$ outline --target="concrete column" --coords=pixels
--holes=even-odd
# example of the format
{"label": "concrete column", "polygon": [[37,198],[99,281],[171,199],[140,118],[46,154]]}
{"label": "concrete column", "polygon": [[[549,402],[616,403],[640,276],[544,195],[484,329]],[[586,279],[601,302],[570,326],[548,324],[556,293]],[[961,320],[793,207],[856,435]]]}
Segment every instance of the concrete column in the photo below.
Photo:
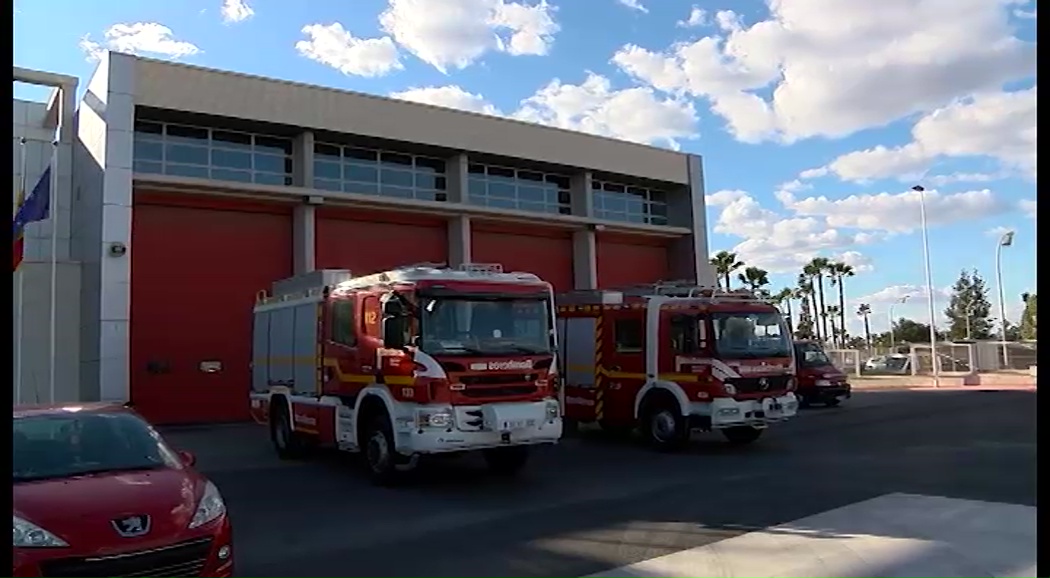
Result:
{"label": "concrete column", "polygon": [[593,207],[592,173],[588,171],[582,171],[572,176],[571,181],[571,214],[575,216],[586,217],[592,217],[594,212]]}
{"label": "concrete column", "polygon": [[295,207],[293,214],[293,258],[294,274],[299,275],[313,271],[316,267],[316,206],[308,204],[303,204]]}
{"label": "concrete column", "polygon": [[590,229],[573,232],[573,264],[574,288],[578,290],[598,289],[597,256],[596,233]]}
{"label": "concrete column", "polygon": [[470,217],[466,216],[458,216],[449,219],[447,224],[448,230],[448,257],[449,265],[453,267],[457,267],[463,264],[472,262],[471,231],[471,226]]}
{"label": "concrete column", "polygon": [[313,164],[314,156],[314,144],[315,142],[314,133],[310,131],[304,131],[297,136],[293,144],[293,185],[302,187],[313,188],[314,168]]}
{"label": "concrete column", "polygon": [[709,262],[709,251],[707,239],[707,227],[705,193],[703,178],[702,158],[697,155],[687,155],[688,171],[690,183],[683,194],[673,196],[669,201],[669,213],[672,225],[687,227],[692,230],[692,234],[687,235],[672,242],[669,253],[672,276],[676,279],[687,280],[703,285],[715,285],[715,276],[713,268]]}
{"label": "concrete column", "polygon": [[468,168],[468,156],[465,154],[459,154],[449,158],[446,162],[447,196],[447,202],[454,203],[469,203]]}

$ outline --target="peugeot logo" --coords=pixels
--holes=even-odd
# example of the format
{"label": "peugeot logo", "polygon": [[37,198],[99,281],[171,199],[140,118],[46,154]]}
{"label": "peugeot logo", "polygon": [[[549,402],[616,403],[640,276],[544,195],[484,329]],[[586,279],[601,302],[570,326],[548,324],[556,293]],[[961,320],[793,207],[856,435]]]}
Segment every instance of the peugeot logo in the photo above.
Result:
{"label": "peugeot logo", "polygon": [[770,384],[767,378],[760,378],[758,381],[758,385],[760,389],[764,391],[768,389]]}
{"label": "peugeot logo", "polygon": [[150,517],[147,515],[135,515],[124,518],[111,520],[113,527],[120,536],[130,538],[144,535],[148,533],[150,529]]}

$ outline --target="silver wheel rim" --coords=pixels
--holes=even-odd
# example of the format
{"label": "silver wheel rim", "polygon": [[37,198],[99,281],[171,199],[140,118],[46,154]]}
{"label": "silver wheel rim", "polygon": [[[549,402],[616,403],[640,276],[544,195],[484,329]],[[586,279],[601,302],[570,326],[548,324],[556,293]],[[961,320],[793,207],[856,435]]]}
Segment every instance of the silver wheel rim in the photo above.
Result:
{"label": "silver wheel rim", "polygon": [[380,431],[375,431],[368,441],[367,452],[368,461],[373,470],[377,472],[381,471],[385,466],[389,458],[389,447],[385,435]]}
{"label": "silver wheel rim", "polygon": [[653,415],[650,424],[650,430],[653,438],[659,442],[664,443],[672,439],[676,430],[676,422],[675,418],[670,411],[663,410]]}

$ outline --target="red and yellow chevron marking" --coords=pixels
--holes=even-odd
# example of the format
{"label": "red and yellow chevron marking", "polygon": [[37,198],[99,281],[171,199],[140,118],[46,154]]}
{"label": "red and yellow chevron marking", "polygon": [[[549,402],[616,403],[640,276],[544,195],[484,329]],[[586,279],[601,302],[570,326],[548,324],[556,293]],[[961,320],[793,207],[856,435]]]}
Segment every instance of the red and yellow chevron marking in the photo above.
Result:
{"label": "red and yellow chevron marking", "polygon": [[603,360],[603,320],[601,316],[595,317],[595,371],[594,375],[595,389],[595,419],[601,421],[604,416],[604,395],[605,391],[604,384]]}

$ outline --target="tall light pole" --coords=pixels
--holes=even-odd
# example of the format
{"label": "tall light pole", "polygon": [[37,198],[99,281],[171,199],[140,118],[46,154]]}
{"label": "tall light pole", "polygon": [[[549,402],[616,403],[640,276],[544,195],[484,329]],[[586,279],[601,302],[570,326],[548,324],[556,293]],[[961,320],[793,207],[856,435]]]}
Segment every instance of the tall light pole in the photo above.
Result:
{"label": "tall light pole", "polygon": [[888,313],[890,344],[891,350],[895,348],[894,315],[893,311],[896,304],[905,304],[909,299],[911,295],[906,295],[889,305]]}
{"label": "tall light pole", "polygon": [[912,186],[913,191],[917,192],[919,196],[920,216],[925,273],[926,289],[928,296],[928,306],[930,339],[931,355],[933,370],[933,387],[939,387],[940,361],[937,354],[936,339],[934,293],[928,235],[928,231],[925,201],[925,188],[920,185]]}
{"label": "tall light pole", "polygon": [[999,300],[1000,328],[1000,334],[1004,369],[1009,367],[1006,331],[1007,321],[1005,311],[1005,297],[1002,276],[1001,260],[1003,247],[1011,247],[1015,232],[1011,230],[1004,233],[999,240],[996,247],[995,262],[998,294]]}

